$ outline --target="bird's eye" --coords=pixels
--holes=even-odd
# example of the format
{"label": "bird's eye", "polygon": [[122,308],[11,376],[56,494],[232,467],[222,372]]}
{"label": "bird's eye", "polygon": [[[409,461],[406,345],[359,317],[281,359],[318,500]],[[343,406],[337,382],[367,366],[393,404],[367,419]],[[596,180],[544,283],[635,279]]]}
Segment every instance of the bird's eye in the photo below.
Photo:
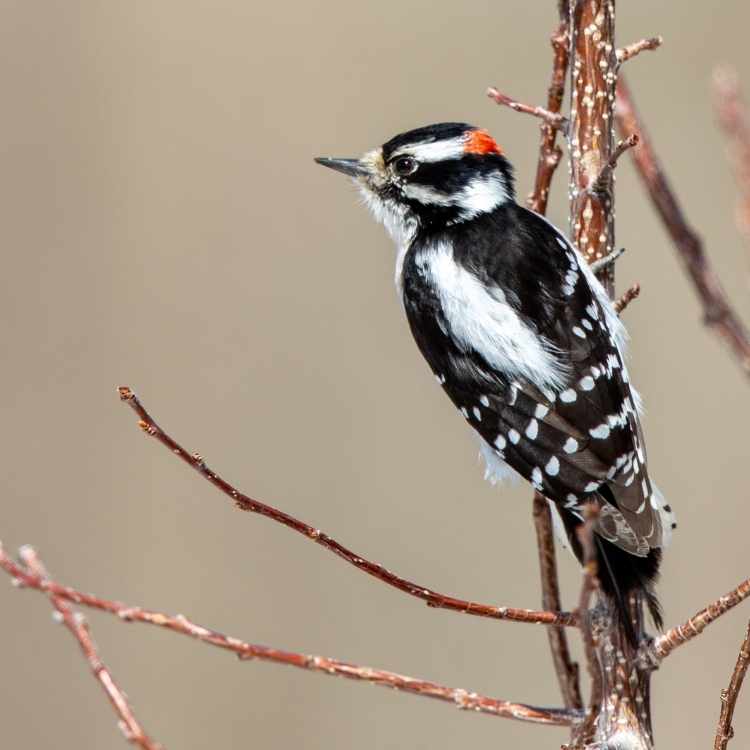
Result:
{"label": "bird's eye", "polygon": [[396,159],[393,163],[393,168],[395,173],[401,176],[407,176],[413,174],[417,169],[419,165],[416,159],[406,156]]}

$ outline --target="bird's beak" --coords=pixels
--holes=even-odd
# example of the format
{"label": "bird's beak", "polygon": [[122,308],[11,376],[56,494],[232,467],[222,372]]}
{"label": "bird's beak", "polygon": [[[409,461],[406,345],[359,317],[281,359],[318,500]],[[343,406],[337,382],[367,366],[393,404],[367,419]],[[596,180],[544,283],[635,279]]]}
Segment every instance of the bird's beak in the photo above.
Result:
{"label": "bird's beak", "polygon": [[362,177],[369,174],[367,168],[357,159],[350,159],[332,158],[318,157],[313,160],[319,164],[352,177]]}

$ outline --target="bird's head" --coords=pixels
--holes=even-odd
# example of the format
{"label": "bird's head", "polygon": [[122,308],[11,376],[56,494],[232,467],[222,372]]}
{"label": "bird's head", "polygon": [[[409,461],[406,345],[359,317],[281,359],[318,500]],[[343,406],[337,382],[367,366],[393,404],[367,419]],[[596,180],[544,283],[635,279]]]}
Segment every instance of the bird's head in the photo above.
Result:
{"label": "bird's head", "polygon": [[503,203],[515,200],[512,169],[498,145],[488,132],[464,123],[443,123],[412,130],[397,136],[358,159],[317,158],[318,163],[352,177],[360,188],[365,200],[375,215],[399,239],[420,227],[442,227],[460,223],[493,211]]}

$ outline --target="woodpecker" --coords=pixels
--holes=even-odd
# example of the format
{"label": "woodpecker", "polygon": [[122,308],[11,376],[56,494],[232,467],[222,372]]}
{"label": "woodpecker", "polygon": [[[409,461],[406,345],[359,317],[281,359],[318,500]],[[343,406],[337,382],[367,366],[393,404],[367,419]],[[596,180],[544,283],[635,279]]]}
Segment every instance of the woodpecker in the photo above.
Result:
{"label": "woodpecker", "polygon": [[581,560],[582,552],[576,533],[587,502],[598,505],[595,536],[602,587],[628,624],[632,622],[632,595],[646,603],[658,628],[662,624],[654,587],[662,550],[675,527],[673,513],[649,478],[643,433],[639,419],[640,400],[630,381],[624,357],[626,332],[607,294],[578,250],[548,220],[516,203],[513,168],[490,133],[464,123],[440,123],[402,133],[358,159],[317,158],[318,163],[352,177],[375,217],[383,223],[397,245],[396,284],[414,340],[445,393],[478,435],[489,478],[495,481],[516,472],[549,501],[557,531]]}

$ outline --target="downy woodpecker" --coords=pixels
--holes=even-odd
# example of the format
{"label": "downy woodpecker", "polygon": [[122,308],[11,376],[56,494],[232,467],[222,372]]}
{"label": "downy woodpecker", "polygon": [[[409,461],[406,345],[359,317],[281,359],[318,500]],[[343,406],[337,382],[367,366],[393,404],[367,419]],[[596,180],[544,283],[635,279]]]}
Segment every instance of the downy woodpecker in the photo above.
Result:
{"label": "downy woodpecker", "polygon": [[604,289],[576,248],[545,218],[515,203],[513,168],[489,132],[461,123],[442,123],[409,131],[356,159],[318,158],[316,162],[352,177],[376,218],[383,223],[397,244],[396,283],[414,339],[443,390],[479,436],[489,478],[496,480],[515,470],[549,500],[557,528],[580,559],[582,552],[574,529],[582,522],[583,505],[594,500],[599,508],[595,537],[602,586],[628,624],[631,594],[641,594],[658,627],[661,619],[653,589],[661,554],[674,526],[673,514],[649,479],[637,394],[630,383],[624,359],[625,331]]}

